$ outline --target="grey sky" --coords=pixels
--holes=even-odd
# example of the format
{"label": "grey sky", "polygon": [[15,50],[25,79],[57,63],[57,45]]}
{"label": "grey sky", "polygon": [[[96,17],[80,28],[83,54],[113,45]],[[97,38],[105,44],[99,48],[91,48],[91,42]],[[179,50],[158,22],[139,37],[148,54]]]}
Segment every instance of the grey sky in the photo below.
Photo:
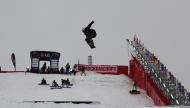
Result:
{"label": "grey sky", "polygon": [[[189,75],[189,59],[190,51],[188,47],[190,46],[189,40],[190,22],[190,0],[79,0],[4,0],[0,0],[0,51],[1,49],[0,58],[0,64],[4,70],[13,70],[13,68],[10,57],[12,52],[14,52],[16,56],[18,70],[22,70],[26,68],[27,65],[30,65],[30,51],[35,50],[42,50],[57,51],[61,53],[60,66],[65,65],[66,61],[72,64],[75,64],[79,58],[81,63],[87,63],[87,55],[93,55],[93,64],[117,64],[128,65],[129,58],[127,55],[127,45],[125,41],[126,38],[132,39],[133,35],[137,34],[139,38],[143,41],[145,46],[157,55],[160,60],[176,75],[180,79],[188,79]],[[96,49],[91,50],[84,40],[85,38],[81,31],[82,27],[86,26],[91,20],[95,21],[92,27],[97,30],[98,35],[95,40]],[[188,85],[188,80],[183,80],[182,83],[186,85],[190,90],[190,85]]]}

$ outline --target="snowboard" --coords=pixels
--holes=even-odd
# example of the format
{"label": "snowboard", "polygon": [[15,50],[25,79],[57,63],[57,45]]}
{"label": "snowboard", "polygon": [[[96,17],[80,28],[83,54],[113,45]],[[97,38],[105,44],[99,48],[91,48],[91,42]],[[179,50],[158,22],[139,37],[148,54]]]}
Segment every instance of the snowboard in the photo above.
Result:
{"label": "snowboard", "polygon": [[64,87],[58,86],[60,87],[54,87],[50,86],[50,89],[59,89],[68,88],[72,88],[70,87]]}
{"label": "snowboard", "polygon": [[140,94],[140,91],[136,90],[130,90],[129,93],[132,94]]}
{"label": "snowboard", "polygon": [[58,104],[63,103],[67,103],[80,104],[99,104],[102,102],[98,101],[25,101],[23,102],[37,103],[43,103],[52,102]]}
{"label": "snowboard", "polygon": [[92,39],[85,39],[85,40],[90,47],[91,49],[95,48],[95,47],[94,43]]}
{"label": "snowboard", "polygon": [[48,84],[44,84],[38,83],[38,85],[50,85]]}

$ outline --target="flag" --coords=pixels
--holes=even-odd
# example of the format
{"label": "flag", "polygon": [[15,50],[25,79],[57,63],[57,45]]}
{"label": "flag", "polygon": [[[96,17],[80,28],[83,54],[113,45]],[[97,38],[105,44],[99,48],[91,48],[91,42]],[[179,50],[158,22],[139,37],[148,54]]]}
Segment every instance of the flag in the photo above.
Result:
{"label": "flag", "polygon": [[16,62],[15,55],[16,54],[12,53],[11,58],[13,65],[15,69],[16,72]]}

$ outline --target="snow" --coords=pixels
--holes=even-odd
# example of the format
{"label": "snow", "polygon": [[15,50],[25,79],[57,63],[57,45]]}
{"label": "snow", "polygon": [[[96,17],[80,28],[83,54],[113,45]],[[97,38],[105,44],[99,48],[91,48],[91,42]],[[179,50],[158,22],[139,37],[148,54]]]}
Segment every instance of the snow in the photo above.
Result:
{"label": "snow", "polygon": [[[0,76],[0,108],[10,108],[14,107],[19,108],[58,108],[62,107],[71,108],[110,108],[141,107],[150,107],[154,106],[152,99],[146,95],[144,91],[141,90],[143,94],[137,95],[133,95],[129,94],[129,91],[132,87],[133,82],[125,75],[105,75],[97,74],[93,72],[88,72],[87,76],[80,76],[79,72],[76,76],[53,74],[45,74],[23,73],[1,73]],[[42,85],[38,85],[38,84],[44,76],[45,80],[46,79],[49,84],[51,84],[53,80],[56,80],[60,85],[61,79],[69,78],[74,85],[70,88],[56,89],[52,90],[49,86]],[[23,102],[25,101],[95,101],[100,103],[88,104],[78,104],[66,103],[56,104],[52,102],[39,103]]]}

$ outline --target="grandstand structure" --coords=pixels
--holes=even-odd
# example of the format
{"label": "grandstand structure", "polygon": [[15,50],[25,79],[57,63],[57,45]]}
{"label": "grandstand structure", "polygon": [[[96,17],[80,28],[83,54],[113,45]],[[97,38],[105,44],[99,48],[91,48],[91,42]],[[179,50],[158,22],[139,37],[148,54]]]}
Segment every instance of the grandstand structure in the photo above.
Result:
{"label": "grandstand structure", "polygon": [[141,41],[136,37],[138,36],[134,36],[133,40],[126,39],[130,50],[131,56],[131,58],[129,68],[129,76],[133,81],[137,82],[137,84],[140,88],[145,90],[147,94],[151,97],[156,105],[164,106],[165,105],[186,105],[190,106],[190,94],[181,83],[167,68],[157,57],[146,48],[144,46]]}

